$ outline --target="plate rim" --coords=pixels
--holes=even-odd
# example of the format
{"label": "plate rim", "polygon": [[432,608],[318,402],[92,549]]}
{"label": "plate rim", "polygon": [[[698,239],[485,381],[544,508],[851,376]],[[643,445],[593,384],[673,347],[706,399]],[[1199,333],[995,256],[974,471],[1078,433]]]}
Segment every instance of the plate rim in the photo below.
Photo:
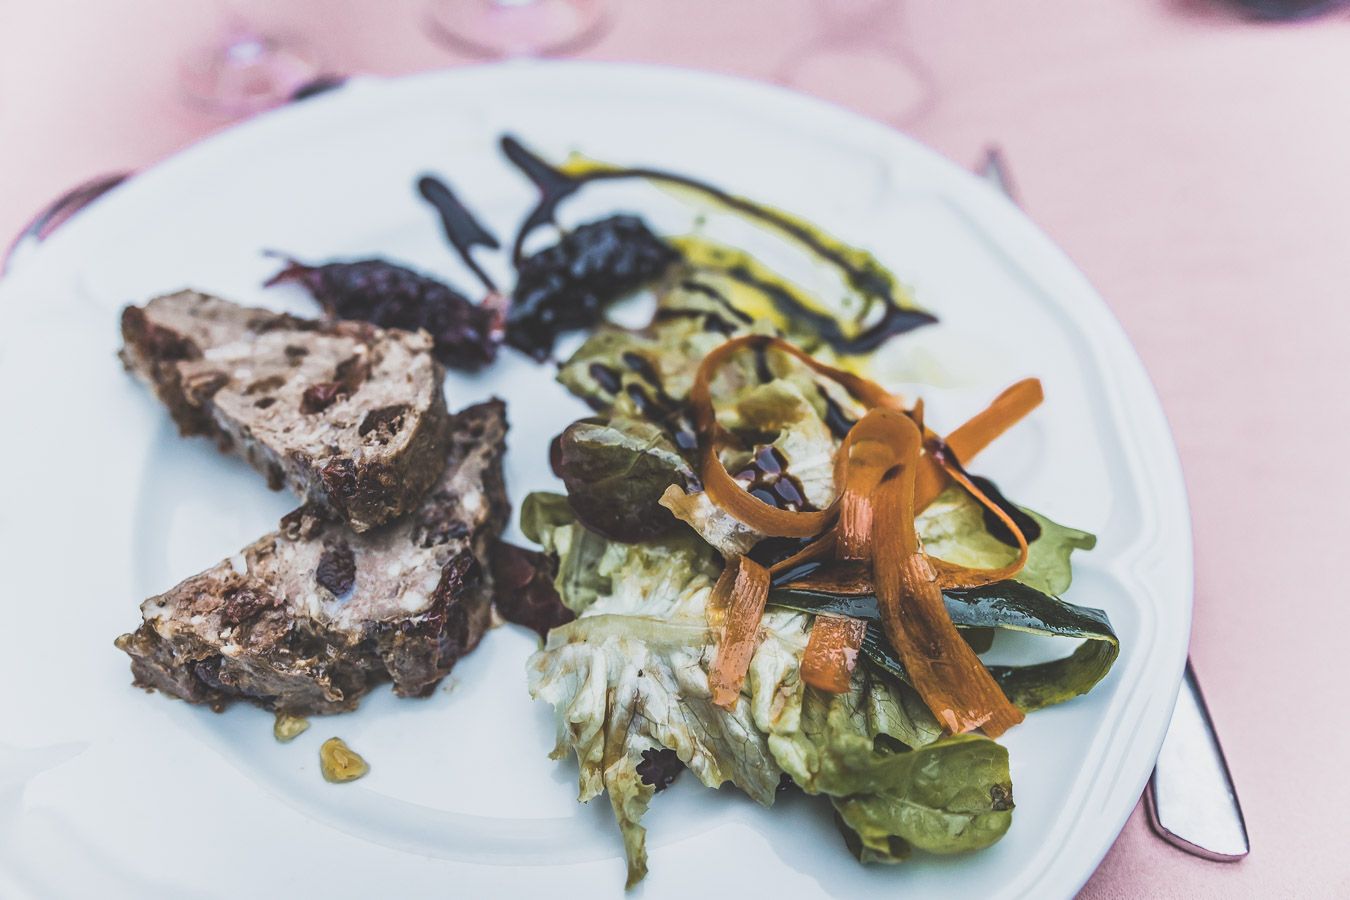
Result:
{"label": "plate rim", "polygon": [[[130,198],[153,188],[157,172],[172,171],[254,132],[358,102],[362,96],[377,100],[381,92],[427,90],[479,79],[538,77],[538,72],[585,81],[621,78],[627,83],[670,84],[696,91],[732,92],[813,119],[830,121],[859,132],[874,144],[879,157],[900,144],[945,175],[937,194],[950,192],[960,207],[1035,259],[1036,276],[1053,275],[1057,285],[1089,301],[1083,308],[1065,309],[1054,291],[1045,295],[1113,359],[1111,367],[1097,366],[1104,384],[1113,394],[1112,410],[1118,420],[1128,411],[1134,431],[1115,430],[1134,437],[1135,451],[1149,458],[1155,519],[1170,526],[1167,542],[1178,558],[1187,588],[1175,611],[1185,625],[1163,649],[1150,697],[1156,702],[1141,712],[1130,746],[1147,748],[1150,765],[1121,785],[1122,771],[1117,771],[1112,797],[1127,789],[1134,797],[1141,794],[1164,736],[1182,679],[1193,611],[1194,560],[1189,506],[1177,448],[1159,396],[1134,346],[1102,296],[1058,245],[1022,211],[969,171],[910,136],[831,103],[755,79],[675,66],[620,62],[517,60],[437,70],[396,77],[358,76],[337,90],[256,116],[209,135],[156,162],[95,201],[42,244],[20,258],[0,281],[0,302],[39,277],[49,261],[71,254]],[[1010,886],[1010,890],[1064,889],[1066,895],[1077,891],[1091,876],[1117,838],[1136,805],[1123,803],[1109,818],[1109,839],[1093,841],[1090,863],[1064,864],[1057,852],[1031,883]],[[1127,568],[1133,573],[1148,547]]]}

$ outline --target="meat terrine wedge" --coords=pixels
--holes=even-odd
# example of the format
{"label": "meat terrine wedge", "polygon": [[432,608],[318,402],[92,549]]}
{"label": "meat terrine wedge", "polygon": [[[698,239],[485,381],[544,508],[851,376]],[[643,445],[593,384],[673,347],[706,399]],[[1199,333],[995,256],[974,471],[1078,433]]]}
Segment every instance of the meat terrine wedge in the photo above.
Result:
{"label": "meat terrine wedge", "polygon": [[400,696],[427,695],[460,657],[476,645],[489,623],[492,588],[489,553],[510,513],[501,474],[506,424],[503,403],[493,400],[467,409],[451,418],[448,458],[438,481],[417,508],[406,518],[359,534],[344,525],[315,518],[304,507],[284,519],[280,530],[256,541],[237,554],[142,604],[143,625],[115,641],[130,656],[135,684],[219,709],[240,698],[293,716],[349,710],[374,686],[390,680]]}
{"label": "meat terrine wedge", "polygon": [[432,341],[425,333],[383,329],[361,322],[320,323],[234,303],[186,290],[123,310],[123,363],[164,401],[182,433],[213,436],[224,451],[237,453],[266,476],[274,490],[286,485],[316,512],[345,522],[359,533],[411,511],[440,474],[445,458],[448,416],[443,397],[443,370],[431,355]]}

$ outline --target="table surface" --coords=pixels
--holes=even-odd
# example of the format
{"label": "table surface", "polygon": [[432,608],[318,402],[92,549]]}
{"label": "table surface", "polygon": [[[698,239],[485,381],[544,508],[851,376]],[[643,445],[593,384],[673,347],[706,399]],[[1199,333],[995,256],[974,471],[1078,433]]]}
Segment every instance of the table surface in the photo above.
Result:
{"label": "table surface", "polygon": [[[1347,533],[1334,502],[1350,499],[1350,420],[1337,404],[1350,390],[1342,342],[1350,320],[1350,115],[1350,17],[1292,25],[1245,24],[1204,0],[909,1],[897,10],[884,0],[863,45],[911,59],[926,100],[902,127],[959,163],[974,164],[990,142],[1003,147],[1026,211],[1058,241],[1104,294],[1145,360],[1175,431],[1195,515],[1196,597],[1192,653],[1246,809],[1254,852],[1241,864],[1209,863],[1185,855],[1152,837],[1141,806],[1082,894],[1083,898],[1350,896],[1350,874],[1337,856],[1304,851],[1350,838],[1350,818],[1320,766],[1350,747],[1350,725],[1316,717],[1344,706],[1328,696],[1340,629],[1315,626],[1339,602],[1333,566]],[[93,174],[143,167],[228,123],[186,107],[177,92],[177,61],[215,33],[221,4],[180,0],[47,0],[41,4],[0,0],[0,236],[9,236],[54,195]],[[611,29],[581,56],[675,64],[766,79],[822,45],[822,0],[616,0]],[[431,40],[423,26],[424,0],[295,0],[267,3],[229,3],[259,24],[303,33],[332,72],[398,74],[469,62]],[[829,85],[828,92],[868,114],[884,111],[895,83],[861,68]]]}

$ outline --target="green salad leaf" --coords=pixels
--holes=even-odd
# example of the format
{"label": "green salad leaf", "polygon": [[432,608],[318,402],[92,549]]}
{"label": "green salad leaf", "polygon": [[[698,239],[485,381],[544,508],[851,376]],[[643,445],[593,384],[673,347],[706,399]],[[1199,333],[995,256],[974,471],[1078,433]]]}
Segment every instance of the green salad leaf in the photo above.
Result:
{"label": "green salad leaf", "polygon": [[600,535],[575,523],[575,516],[565,496],[540,492],[529,494],[522,506],[520,517],[522,530],[529,539],[542,546],[558,562],[554,586],[563,604],[576,614],[588,607],[600,594],[610,591],[611,581],[599,570],[600,563],[610,543]]}
{"label": "green salad leaf", "polygon": [[[1104,611],[1071,604],[1016,581],[1006,581],[978,588],[946,591],[943,596],[949,617],[965,634],[984,629],[1003,629],[1047,636],[1083,639],[1071,655],[1048,662],[1018,666],[989,666],[990,671],[1013,703],[1028,712],[1068,700],[1087,692],[1108,673],[1119,652],[1119,642]],[[862,649],[869,660],[901,680],[908,680],[902,664],[882,634],[875,595],[839,595],[810,590],[781,588],[771,591],[768,603],[801,612],[846,615],[869,622]]]}
{"label": "green salad leaf", "polygon": [[674,517],[684,522],[709,545],[715,548],[727,559],[749,552],[763,537],[760,532],[746,525],[717,506],[703,490],[689,492],[677,485],[670,485],[659,501]]}
{"label": "green salad leaf", "polygon": [[645,829],[640,822],[656,789],[638,774],[644,753],[668,747],[709,788],[730,782],[764,805],[771,805],[785,771],[807,793],[829,797],[847,841],[863,859],[894,861],[914,847],[937,852],[959,852],[992,844],[1008,827],[1012,800],[1005,753],[999,745],[980,737],[941,738],[941,729],[911,687],[884,670],[860,665],[850,693],[831,696],[803,686],[799,672],[813,617],[787,608],[769,608],[762,619],[760,637],[740,699],[731,711],[713,705],[707,677],[716,638],[706,624],[706,605],[721,565],[712,548],[688,532],[634,545],[609,541],[579,524],[561,496],[530,495],[523,516],[531,535],[558,557],[560,581],[584,559],[588,578],[573,577],[562,596],[580,617],[551,631],[544,649],[530,658],[530,694],[555,706],[559,727],[555,759],[571,751],[579,762],[582,802],[607,792],[628,853],[630,886],[646,872]]}
{"label": "green salad leaf", "polygon": [[[986,528],[983,507],[961,488],[949,485],[917,518],[916,525],[928,554],[964,566],[983,568],[998,568],[1016,559],[1017,550],[992,535]],[[1041,526],[1041,535],[1030,543],[1027,564],[1014,578],[1018,581],[1046,594],[1061,595],[1067,591],[1072,580],[1070,557],[1074,550],[1091,550],[1097,540],[1092,534],[1060,525],[1031,510],[1019,507]]]}
{"label": "green salad leaf", "polygon": [[627,849],[630,886],[646,872],[645,829],[639,823],[655,790],[637,772],[645,751],[670,748],[698,779],[712,788],[729,781],[766,806],[772,803],[782,773],[768,749],[767,734],[778,727],[794,728],[800,705],[799,661],[806,642],[808,617],[781,611],[765,617],[764,637],[753,657],[745,695],[731,712],[713,705],[706,669],[713,640],[706,623],[706,603],[721,565],[716,554],[692,534],[637,544],[609,542],[574,523],[549,525],[540,535],[552,552],[560,552],[560,571],[568,565],[567,555],[602,541],[604,549],[594,555],[595,579],[584,603],[563,595],[580,618],[550,632],[546,646],[529,661],[529,686],[532,696],[553,704],[560,724],[555,759],[571,750],[579,761],[581,802],[607,791]]}
{"label": "green salad leaf", "polygon": [[613,539],[635,542],[668,534],[680,526],[678,520],[658,503],[668,486],[698,483],[696,475],[662,427],[641,419],[615,418],[607,421],[583,419],[565,429],[558,440],[556,467],[565,484],[572,509],[590,527]]}
{"label": "green salad leaf", "polygon": [[911,847],[937,853],[953,853],[981,849],[997,841],[1011,824],[1012,797],[1007,751],[992,740],[971,734],[941,738],[941,729],[909,687],[863,666],[848,694],[830,695],[807,687],[798,730],[770,736],[769,743],[776,760],[806,793],[829,795],[848,845],[860,859],[893,863],[906,857]]}
{"label": "green salad leaf", "polygon": [[904,859],[904,848],[911,846],[940,855],[980,850],[998,841],[1011,825],[1013,802],[1007,749],[990,739],[971,734],[954,735],[910,752],[892,754],[875,763],[874,782],[884,786],[875,792],[831,798],[849,844],[863,861],[894,862]]}
{"label": "green salad leaf", "polygon": [[729,322],[708,308],[706,297],[676,283],[659,296],[657,317],[649,327],[637,331],[608,324],[597,329],[560,368],[557,378],[562,385],[603,415],[628,418],[650,418],[648,401],[657,399],[657,392],[676,406],[686,402],[700,363],[705,356],[732,335],[754,331],[750,324],[734,318]]}

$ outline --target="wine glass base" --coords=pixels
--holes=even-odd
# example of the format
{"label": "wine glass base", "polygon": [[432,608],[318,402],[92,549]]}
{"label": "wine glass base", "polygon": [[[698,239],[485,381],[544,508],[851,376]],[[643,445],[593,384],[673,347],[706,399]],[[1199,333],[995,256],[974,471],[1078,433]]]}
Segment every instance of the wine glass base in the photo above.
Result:
{"label": "wine glass base", "polygon": [[606,5],[604,0],[432,0],[427,9],[428,24],[434,35],[443,42],[471,55],[492,58],[554,55],[577,49],[597,37],[604,24]]}
{"label": "wine glass base", "polygon": [[304,47],[293,41],[274,36],[242,32],[188,56],[183,62],[180,73],[182,86],[189,103],[215,114],[233,116],[245,115],[277,106],[289,100],[296,90],[313,79],[318,70],[314,59]]}

